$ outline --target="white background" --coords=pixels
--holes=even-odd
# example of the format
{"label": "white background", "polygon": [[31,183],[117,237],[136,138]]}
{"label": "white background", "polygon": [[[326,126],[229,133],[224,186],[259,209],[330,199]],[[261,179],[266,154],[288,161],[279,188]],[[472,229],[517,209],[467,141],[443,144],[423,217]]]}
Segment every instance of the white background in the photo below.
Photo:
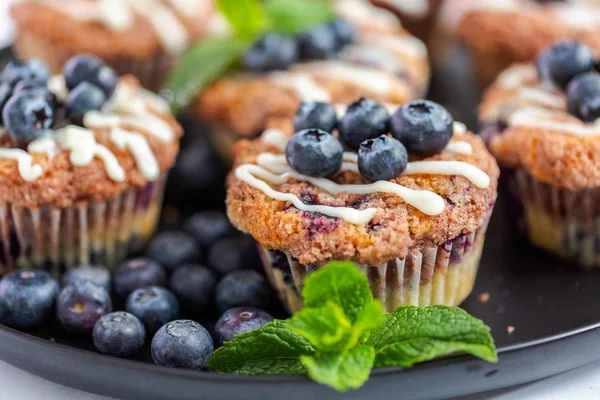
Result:
{"label": "white background", "polygon": [[[584,400],[600,399],[600,363],[595,363],[558,376],[515,388],[477,396],[471,396],[468,400],[483,399],[506,400],[520,399],[559,400],[569,399]],[[30,374],[17,369],[0,361],[0,400],[37,400],[41,399],[56,400],[112,400],[106,397],[89,394],[67,388],[38,378]],[[8,4],[11,0],[0,0],[0,47],[7,45],[11,39],[12,25],[8,18],[7,12]]]}

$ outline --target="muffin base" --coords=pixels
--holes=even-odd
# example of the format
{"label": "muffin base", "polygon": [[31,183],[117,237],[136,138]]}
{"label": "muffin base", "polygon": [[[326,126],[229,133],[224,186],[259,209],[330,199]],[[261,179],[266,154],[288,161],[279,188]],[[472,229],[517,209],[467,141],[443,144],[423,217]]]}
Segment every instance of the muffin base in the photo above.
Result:
{"label": "muffin base", "polygon": [[[391,312],[403,305],[426,306],[440,304],[452,306],[461,304],[472,291],[483,247],[488,220],[475,232],[460,236],[439,246],[417,247],[410,250],[407,257],[394,259],[380,266],[369,266],[356,264],[357,268],[367,276],[373,295],[382,302],[386,311]],[[297,312],[302,308],[301,291],[303,280],[311,272],[317,270],[320,266],[301,264],[290,255],[279,251],[259,248],[268,279],[276,290],[286,309],[291,313]]]}
{"label": "muffin base", "polygon": [[155,231],[159,218],[166,178],[166,173],[157,181],[141,188],[131,189],[112,199],[97,201],[86,201],[69,208],[62,208],[47,206],[36,208],[21,207],[8,203],[0,204],[0,272],[5,273],[16,267],[47,267],[57,276],[63,268],[94,264],[113,267],[125,258],[128,253],[140,251]]}

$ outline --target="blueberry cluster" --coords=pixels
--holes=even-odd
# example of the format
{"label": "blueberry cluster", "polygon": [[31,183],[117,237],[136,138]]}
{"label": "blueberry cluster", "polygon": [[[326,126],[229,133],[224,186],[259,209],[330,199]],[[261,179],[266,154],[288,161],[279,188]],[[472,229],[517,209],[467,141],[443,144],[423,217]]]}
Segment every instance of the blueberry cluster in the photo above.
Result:
{"label": "blueberry cluster", "polygon": [[245,69],[256,72],[262,72],[285,69],[300,60],[319,59],[325,59],[334,56],[345,46],[352,43],[355,39],[355,28],[345,20],[338,19],[328,24],[316,26],[295,36],[288,36],[275,32],[269,32],[261,38],[247,51],[242,60],[242,65]]}
{"label": "blueberry cluster", "polygon": [[544,50],[537,56],[536,65],[540,81],[549,82],[566,91],[568,112],[585,122],[592,122],[600,117],[600,73],[598,73],[598,66],[589,47],[576,41],[565,40],[555,43]]}
{"label": "blueberry cluster", "polygon": [[[344,116],[339,121],[334,107],[329,103],[311,102],[304,102],[295,114],[294,123],[295,134],[288,143],[286,150],[286,157],[289,164],[293,169],[305,175],[316,177],[324,177],[332,175],[340,170],[343,159],[344,145],[353,150],[358,150],[358,167],[362,176],[371,181],[395,179],[407,168],[409,152],[424,157],[439,153],[448,145],[453,133],[453,119],[446,109],[436,103],[426,100],[417,100],[402,106],[391,116],[383,106],[369,99],[362,98],[349,106]],[[336,128],[339,134],[339,140],[333,133]]]}
{"label": "blueberry cluster", "polygon": [[114,71],[97,58],[87,55],[79,55],[70,59],[65,66],[63,72],[66,83],[70,93],[63,105],[47,88],[50,72],[48,66],[40,60],[14,61],[8,64],[0,74],[0,110],[2,125],[13,138],[21,142],[29,142],[43,135],[64,115],[68,121],[81,125],[86,112],[92,110],[99,110],[113,93],[117,84],[118,78]]}
{"label": "blueberry cluster", "polygon": [[[61,278],[62,290],[54,278],[45,270],[25,270],[9,273],[0,280],[0,323],[26,330],[38,328],[54,313],[62,328],[72,333],[91,335],[97,349],[102,353],[120,357],[130,357],[139,352],[148,337],[153,337],[151,344],[152,355],[156,364],[184,368],[204,368],[214,349],[214,344],[232,340],[235,335],[259,328],[274,319],[264,309],[270,306],[272,294],[264,277],[257,270],[259,262],[254,241],[236,232],[224,214],[214,211],[206,211],[191,216],[184,225],[184,231],[175,231],[158,234],[151,242],[144,256],[125,261],[112,273],[102,266],[85,266],[67,271]],[[200,324],[192,320],[179,318],[183,315],[202,318],[215,305],[222,314],[214,328],[214,337]],[[113,311],[113,306],[124,305],[123,310]],[[207,261],[208,267],[201,265],[203,259]]]}

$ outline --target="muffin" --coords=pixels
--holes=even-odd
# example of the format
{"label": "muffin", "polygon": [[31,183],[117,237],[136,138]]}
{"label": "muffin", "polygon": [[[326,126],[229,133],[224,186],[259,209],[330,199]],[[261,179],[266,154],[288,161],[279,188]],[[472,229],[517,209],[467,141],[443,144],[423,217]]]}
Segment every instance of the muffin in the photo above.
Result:
{"label": "muffin", "polygon": [[88,53],[99,57],[120,74],[134,74],[146,88],[157,89],[175,60],[193,40],[204,34],[218,34],[227,28],[214,10],[213,1],[196,0],[176,1],[157,0],[137,1],[130,0],[124,1],[90,0],[80,1],[58,0],[20,0],[12,6],[11,13],[16,24],[17,33],[13,49],[20,58],[38,57],[47,62],[53,73],[58,73],[66,61],[75,54]]}
{"label": "muffin", "polygon": [[[332,133],[324,130],[332,125],[324,109],[316,127],[292,134],[288,124],[273,126],[258,139],[240,141],[235,146],[235,166],[228,179],[227,208],[230,220],[239,229],[253,236],[259,244],[267,275],[290,312],[301,308],[300,292],[304,277],[332,260],[352,261],[368,277],[373,294],[391,311],[402,305],[460,304],[471,292],[477,271],[487,226],[496,198],[498,167],[481,139],[468,131],[462,123],[454,123],[449,113],[436,103],[420,100],[406,104],[390,115],[383,106],[365,98],[351,105]],[[307,120],[315,120],[312,114]]]}
{"label": "muffin", "polygon": [[534,245],[568,259],[574,260],[585,269],[600,267],[599,239],[600,213],[598,197],[600,190],[600,131],[597,120],[600,115],[600,75],[592,70],[594,63],[591,50],[578,42],[562,41],[543,51],[538,57],[537,68],[532,64],[516,64],[501,73],[485,95],[479,111],[483,135],[504,171],[503,176],[507,181],[509,195],[515,210],[521,213],[528,237]]}
{"label": "muffin", "polygon": [[458,26],[458,35],[463,40],[473,56],[481,88],[487,87],[499,73],[515,62],[524,62],[533,60],[538,52],[551,43],[561,38],[577,39],[587,44],[595,50],[600,52],[600,29],[598,23],[600,19],[600,4],[593,0],[577,0],[566,2],[554,2],[523,0],[509,0],[498,2],[494,7],[468,11],[461,19]]}
{"label": "muffin", "polygon": [[371,0],[374,4],[388,9],[398,15],[402,22],[402,24],[410,33],[427,42],[435,24],[437,12],[444,0]]}
{"label": "muffin", "polygon": [[[223,77],[204,89],[191,104],[191,112],[210,125],[212,138],[223,159],[232,161],[232,143],[241,138],[252,138],[260,135],[267,128],[267,121],[274,118],[291,119],[302,101],[322,101],[346,105],[360,96],[367,96],[382,102],[400,104],[424,96],[428,82],[427,50],[422,42],[407,33],[400,25],[397,18],[388,11],[374,6],[364,0],[336,0],[335,6],[339,19],[328,25],[318,25],[298,35],[297,39],[272,33],[265,35],[242,59],[242,71]],[[278,58],[269,64],[255,62],[265,48],[277,50]],[[321,47],[323,41],[331,45]],[[283,60],[283,54],[290,56]]]}
{"label": "muffin", "polygon": [[39,60],[15,61],[8,64],[0,76],[0,108],[3,112],[0,127],[0,272],[5,272],[17,266],[62,268],[77,265],[104,264],[111,267],[124,258],[126,253],[138,251],[155,230],[160,210],[166,176],[178,152],[181,129],[169,113],[168,104],[155,95],[141,88],[136,79],[128,75],[119,79],[115,72],[92,56],[76,56],[67,63],[63,74],[50,76],[48,67]]}

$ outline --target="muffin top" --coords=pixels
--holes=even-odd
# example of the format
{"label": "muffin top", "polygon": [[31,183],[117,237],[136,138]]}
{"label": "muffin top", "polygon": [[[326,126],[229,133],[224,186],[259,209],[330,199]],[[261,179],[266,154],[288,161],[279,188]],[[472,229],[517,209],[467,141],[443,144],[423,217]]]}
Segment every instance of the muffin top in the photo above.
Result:
{"label": "muffin top", "polygon": [[[339,22],[349,34],[343,41],[327,49],[314,49],[330,36],[331,28],[323,26],[317,26],[297,36],[299,51],[286,65],[269,66],[252,64],[249,51],[241,64],[250,66],[241,72],[222,78],[203,90],[193,103],[192,108],[195,113],[212,124],[231,128],[238,136],[254,137],[264,131],[268,120],[275,117],[292,117],[301,101],[322,101],[343,104],[348,104],[360,96],[367,96],[382,102],[401,104],[424,95],[428,83],[429,73],[426,49],[422,42],[407,33],[393,14],[388,11],[361,0],[335,0],[334,5]],[[268,34],[254,46],[276,46],[275,42],[288,40],[274,38]]]}
{"label": "muffin top", "polygon": [[66,65],[63,74],[50,77],[48,67],[39,60],[15,61],[7,65],[0,75],[0,107],[2,118],[0,125],[0,202],[29,207],[48,205],[67,207],[84,201],[112,198],[133,187],[140,187],[157,180],[172,166],[178,151],[181,128],[171,116],[167,103],[155,95],[141,88],[134,77],[118,78],[112,70],[93,56],[74,56]]}
{"label": "muffin top", "polygon": [[600,116],[600,74],[592,71],[594,61],[591,50],[578,42],[562,41],[551,46],[538,55],[537,67],[532,64],[516,64],[499,75],[495,82],[486,92],[479,113],[484,129],[484,136],[488,136],[490,148],[501,164],[511,168],[522,167],[537,179],[570,190],[600,187],[600,128],[597,121]]}
{"label": "muffin top", "polygon": [[216,34],[228,28],[214,9],[214,2],[203,0],[70,0],[19,0],[12,7],[12,14],[16,21],[19,29],[26,32],[35,32],[40,36],[51,42],[59,42],[63,48],[70,49],[74,52],[88,52],[101,57],[124,57],[145,59],[159,51],[177,55],[185,50],[194,39],[204,34]]}
{"label": "muffin top", "polygon": [[[323,130],[333,126],[329,113],[321,107],[319,119],[304,106],[295,122],[296,134],[285,119],[270,123],[271,128],[255,141],[242,140],[235,145],[236,164],[228,179],[227,212],[233,224],[252,235],[262,246],[287,252],[304,264],[318,264],[334,259],[347,259],[366,265],[377,266],[396,257],[403,257],[416,245],[442,244],[462,234],[472,232],[484,224],[495,202],[498,168],[481,139],[467,131],[463,124],[455,123],[443,107],[428,101],[414,101],[395,111],[392,117],[373,101],[362,99],[350,106],[332,134]],[[307,120],[323,129],[297,130],[301,126],[310,126]]]}

